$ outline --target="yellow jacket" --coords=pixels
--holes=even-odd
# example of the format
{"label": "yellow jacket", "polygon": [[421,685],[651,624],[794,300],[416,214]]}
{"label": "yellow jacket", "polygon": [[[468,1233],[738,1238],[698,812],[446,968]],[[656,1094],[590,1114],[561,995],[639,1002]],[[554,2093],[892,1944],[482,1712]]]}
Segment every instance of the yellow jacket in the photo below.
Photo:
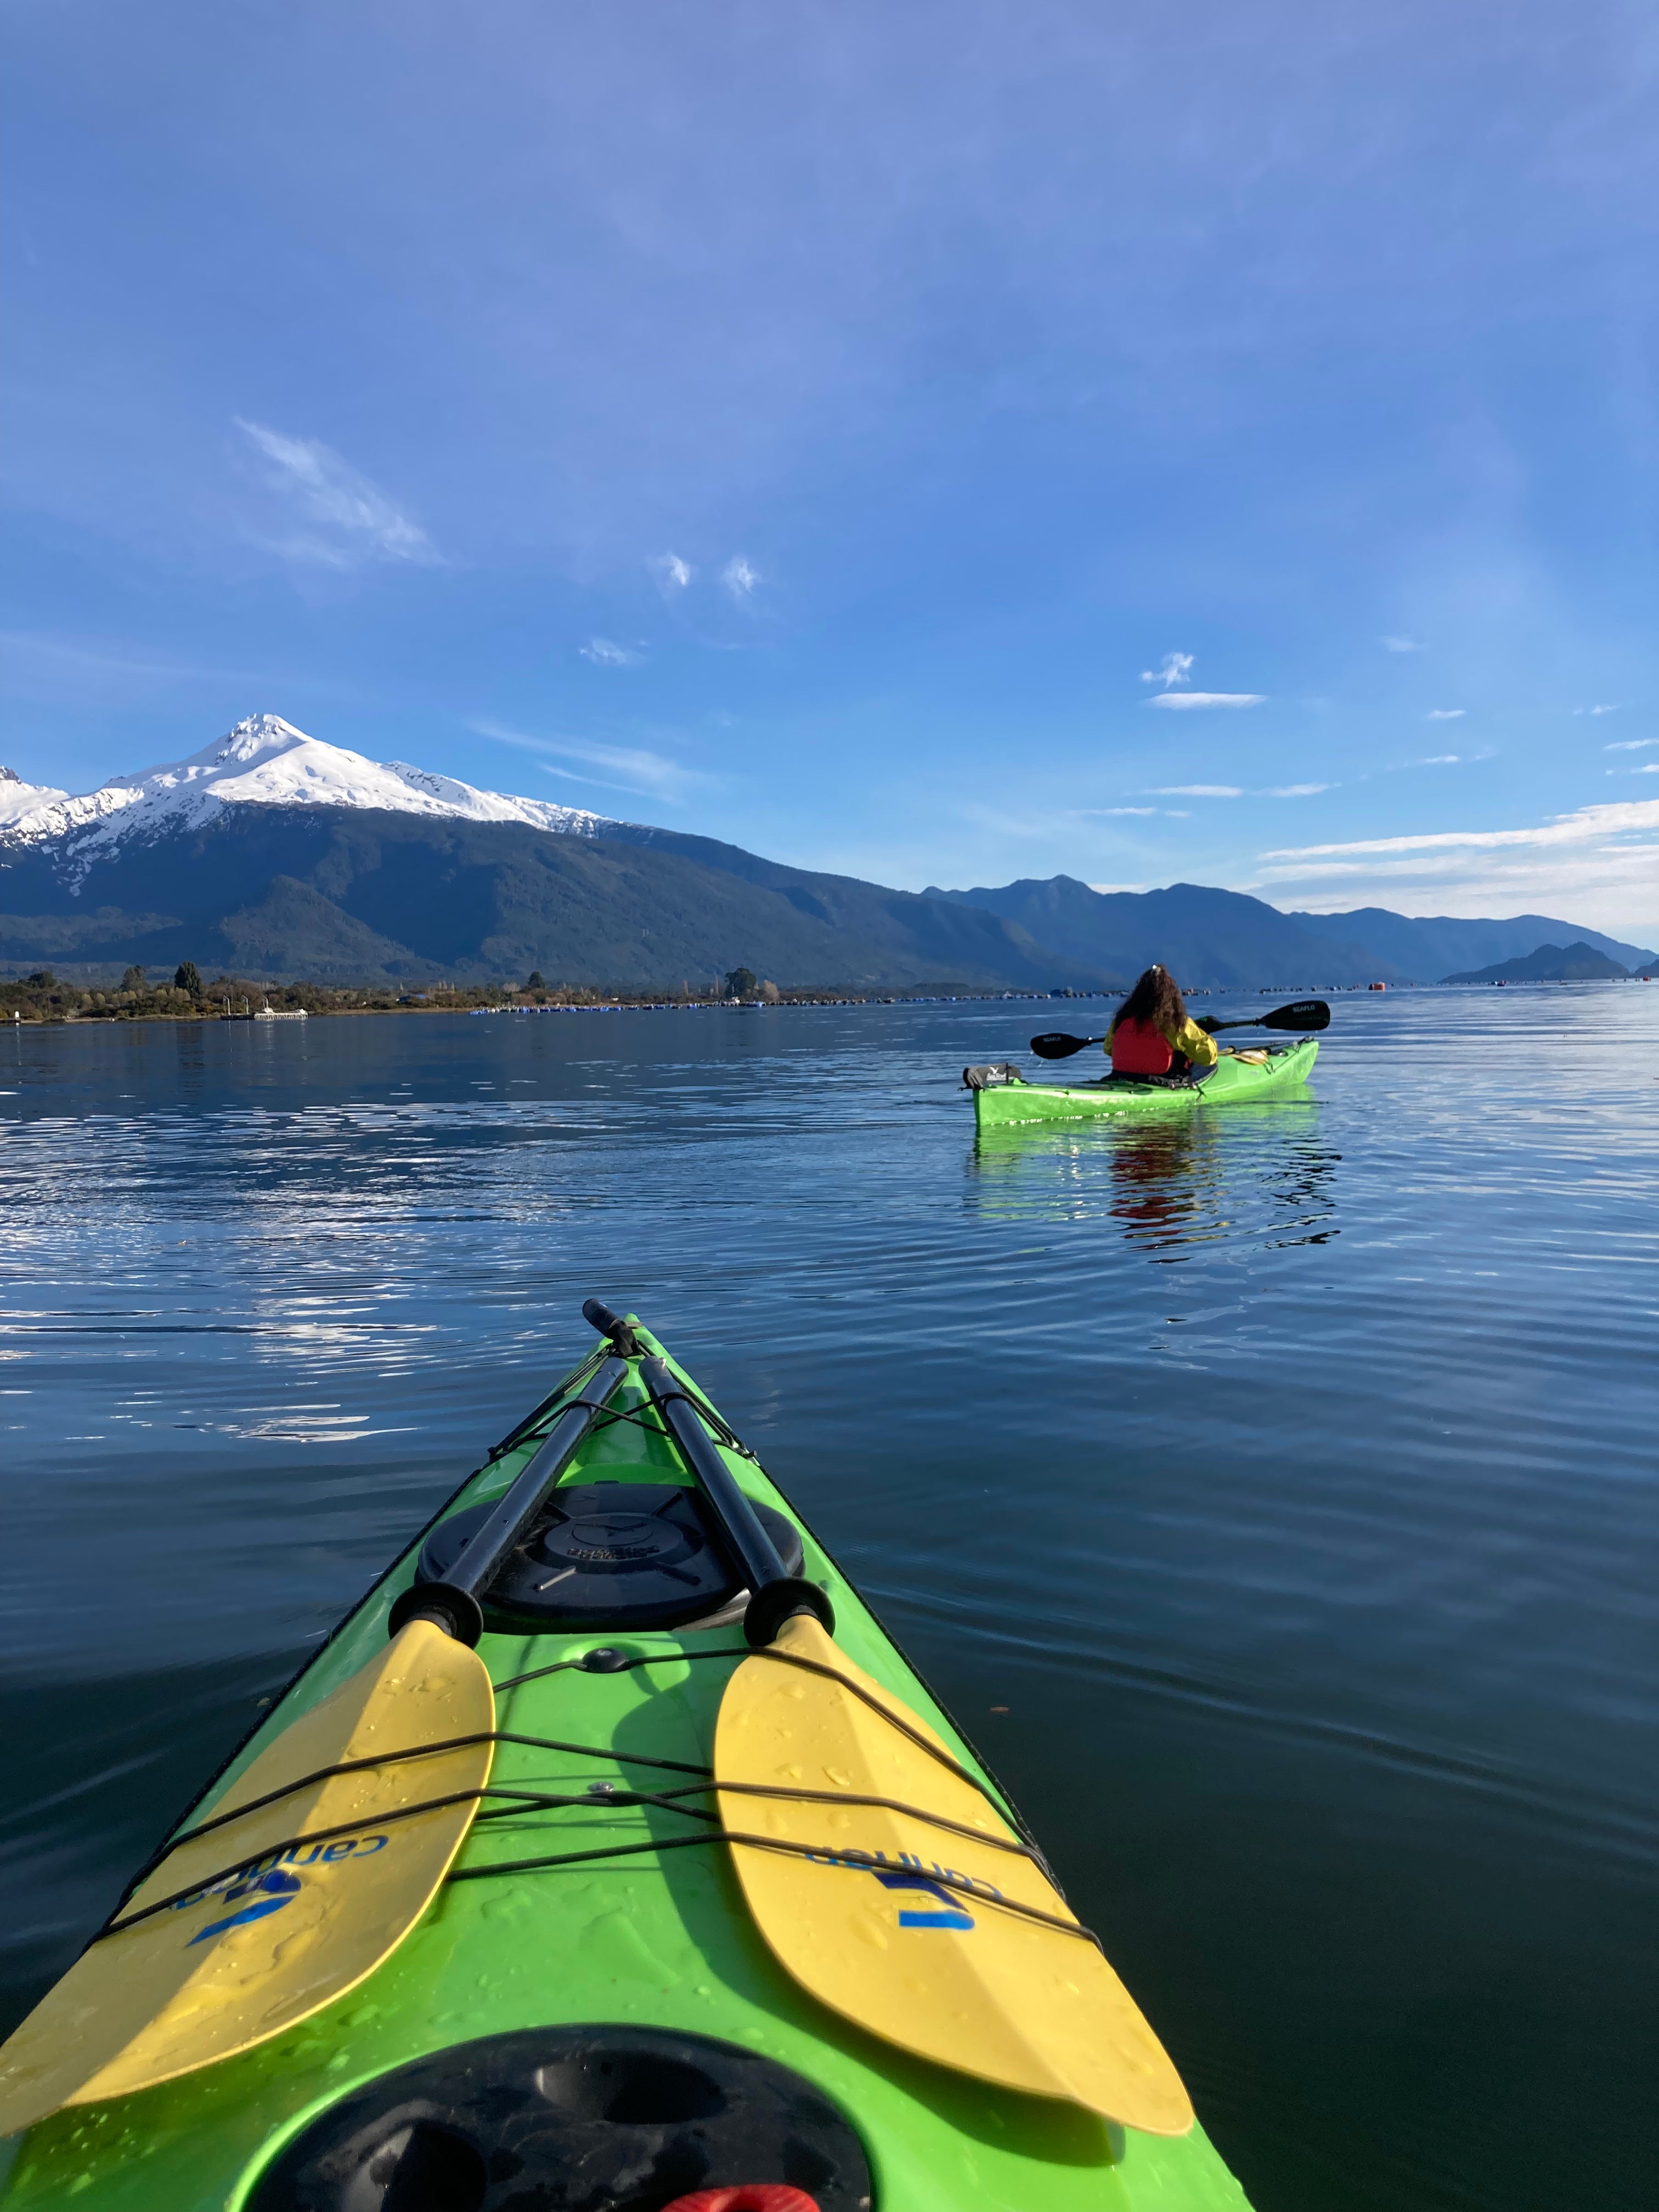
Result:
{"label": "yellow jacket", "polygon": [[[1164,1029],[1160,1031],[1174,1052],[1182,1054],[1194,1065],[1211,1067],[1218,1062],[1219,1049],[1212,1036],[1189,1018],[1177,1030]],[[1109,1058],[1116,1025],[1115,1021],[1104,1041],[1104,1051]]]}

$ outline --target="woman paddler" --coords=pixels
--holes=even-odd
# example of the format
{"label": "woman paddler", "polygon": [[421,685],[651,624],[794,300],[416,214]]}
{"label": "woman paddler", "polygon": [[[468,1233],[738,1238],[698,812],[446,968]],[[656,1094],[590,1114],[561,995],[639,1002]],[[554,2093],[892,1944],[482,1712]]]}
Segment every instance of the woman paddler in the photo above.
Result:
{"label": "woman paddler", "polygon": [[1221,1055],[1212,1037],[1189,1018],[1179,986],[1164,967],[1156,963],[1142,973],[1115,1014],[1103,1044],[1115,1075],[1188,1081],[1194,1066],[1213,1067]]}

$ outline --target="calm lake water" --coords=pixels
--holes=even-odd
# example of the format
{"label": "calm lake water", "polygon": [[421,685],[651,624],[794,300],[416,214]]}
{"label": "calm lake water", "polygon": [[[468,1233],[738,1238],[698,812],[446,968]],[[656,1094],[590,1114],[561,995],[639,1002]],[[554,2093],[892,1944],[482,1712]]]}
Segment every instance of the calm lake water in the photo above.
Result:
{"label": "calm lake water", "polygon": [[583,1296],[635,1308],[672,1344],[858,1579],[1002,1773],[1185,2072],[1206,2123],[1262,2212],[1644,2212],[1654,2203],[1652,2061],[1659,2043],[1658,1530],[1653,1387],[1659,1279],[1659,988],[1607,985],[1341,998],[1311,1086],[1298,1097],[1152,1127],[1017,1132],[979,1150],[958,1072],[1085,1008],[1036,1005],[33,1030],[0,1042],[0,1439],[6,1701],[4,2002],[8,2025],[73,1954],[132,1867],[267,1697],[470,1466],[588,1345]]}

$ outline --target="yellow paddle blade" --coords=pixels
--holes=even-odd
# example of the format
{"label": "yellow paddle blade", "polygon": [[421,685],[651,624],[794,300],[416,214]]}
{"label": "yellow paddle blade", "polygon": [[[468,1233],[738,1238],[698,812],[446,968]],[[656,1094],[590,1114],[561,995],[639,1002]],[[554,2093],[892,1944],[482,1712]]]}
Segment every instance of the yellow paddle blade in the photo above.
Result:
{"label": "yellow paddle blade", "polygon": [[[946,1748],[915,1714],[851,1663],[816,1620],[799,1615],[787,1622],[773,1650],[745,1658],[725,1692],[715,1737],[715,1772],[723,1824],[731,1833],[775,1839],[789,1850],[734,1843],[732,1856],[750,1912],[781,1964],[820,2001],[915,2054],[1015,2089],[1067,2100],[1140,2130],[1175,2136],[1191,2126],[1194,2114],[1177,2073],[1115,1974],[1059,1895],[1031,1856],[997,1846],[1019,1840],[982,1793],[882,1715],[888,1712],[940,1751]],[[851,1802],[857,1797],[889,1799],[915,1812]],[[1063,1928],[1023,1917],[1010,1905],[1054,1917]],[[842,1681],[788,1662],[793,1658],[834,1670]],[[750,1793],[774,1790],[826,1793],[830,1799]]]}
{"label": "yellow paddle blade", "polygon": [[246,2049],[300,2021],[363,1979],[402,1940],[429,1904],[469,1829],[477,1797],[400,1820],[400,1808],[483,1788],[494,1744],[479,1742],[288,1788],[320,1769],[494,1730],[494,1698],[488,1671],[474,1653],[424,1620],[414,1621],[372,1663],[290,1725],[202,1819],[210,1822],[277,1790],[287,1794],[169,1852],[116,1917],[125,1922],[165,1899],[177,1900],[94,1943],[0,2049],[0,2136],[28,2127],[61,2106],[101,2100],[164,2081]]}

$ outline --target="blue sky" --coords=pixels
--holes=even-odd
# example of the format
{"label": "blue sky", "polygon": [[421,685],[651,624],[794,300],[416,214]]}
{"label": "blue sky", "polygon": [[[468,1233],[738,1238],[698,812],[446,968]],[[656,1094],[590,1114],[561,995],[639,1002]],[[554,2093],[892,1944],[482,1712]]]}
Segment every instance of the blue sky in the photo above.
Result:
{"label": "blue sky", "polygon": [[1051,1],[532,4],[26,0],[8,15],[7,725],[0,760],[72,789],[195,750],[246,712],[274,711],[336,744],[896,883],[966,884],[1065,871],[1099,884],[1224,882],[1289,904],[1492,914],[1540,907],[1650,941],[1659,933],[1659,763],[1654,249],[1659,222],[1659,34],[1650,11],[1610,4],[1059,6]]}

